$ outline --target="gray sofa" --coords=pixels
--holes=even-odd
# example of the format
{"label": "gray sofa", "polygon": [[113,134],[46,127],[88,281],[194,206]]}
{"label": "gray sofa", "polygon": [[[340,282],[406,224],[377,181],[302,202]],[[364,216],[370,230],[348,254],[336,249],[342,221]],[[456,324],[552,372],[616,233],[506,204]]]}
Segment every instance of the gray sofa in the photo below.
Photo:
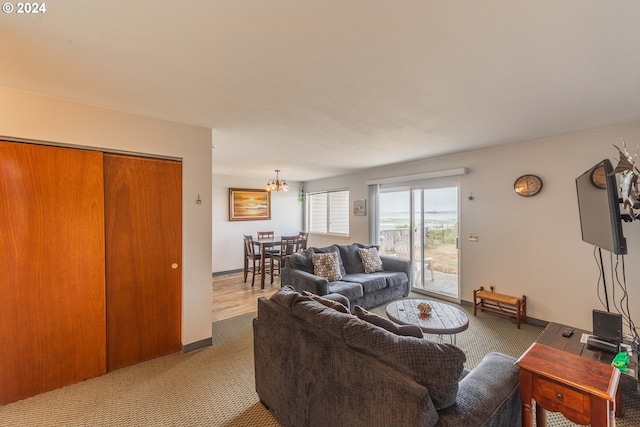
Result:
{"label": "gray sofa", "polygon": [[494,427],[519,426],[521,422],[518,369],[513,358],[499,353],[489,353],[472,372],[463,368],[466,358],[462,350],[450,344],[440,344],[421,338],[398,335],[353,315],[346,308],[341,313],[321,298],[302,295],[289,287],[284,287],[269,299],[263,297],[258,300],[258,313],[253,323],[254,334],[255,384],[260,400],[285,427],[433,427]]}
{"label": "gray sofa", "polygon": [[[299,292],[308,291],[321,296],[335,293],[343,295],[349,299],[351,307],[357,305],[367,308],[374,307],[401,297],[406,297],[410,290],[411,261],[388,256],[381,256],[383,270],[367,274],[357,248],[367,249],[379,246],[355,243],[350,245],[334,245],[322,248],[311,247],[304,251],[292,254],[287,260],[285,267],[282,271],[281,286],[291,286]],[[338,280],[330,281],[322,277],[314,275],[313,254],[321,254],[335,251],[338,255],[342,277]]]}

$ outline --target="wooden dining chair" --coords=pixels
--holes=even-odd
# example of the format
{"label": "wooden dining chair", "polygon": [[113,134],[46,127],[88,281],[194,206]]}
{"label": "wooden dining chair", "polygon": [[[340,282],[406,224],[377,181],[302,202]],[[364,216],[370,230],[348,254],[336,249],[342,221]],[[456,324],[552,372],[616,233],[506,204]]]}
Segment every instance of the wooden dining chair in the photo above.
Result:
{"label": "wooden dining chair", "polygon": [[[275,235],[274,231],[264,231],[260,232],[261,231],[257,232],[258,237],[259,241],[261,239],[274,239]],[[280,253],[280,249],[276,247],[271,247],[269,248],[265,248],[265,251],[269,256],[274,255],[279,255]]]}
{"label": "wooden dining chair", "polygon": [[[249,235],[243,235],[244,245],[244,251],[245,255],[244,264],[244,282],[248,281],[247,280],[248,274],[250,271],[252,274],[252,280],[251,285],[253,288],[255,281],[255,275],[261,273],[261,263],[263,254],[256,253],[255,248],[253,241],[253,237]],[[273,260],[269,255],[270,261],[271,274],[273,277]]]}
{"label": "wooden dining chair", "polygon": [[307,232],[303,232],[301,231],[298,236],[298,246],[297,251],[304,250],[308,249],[307,248],[307,244],[308,234]]}
{"label": "wooden dining chair", "polygon": [[277,254],[269,255],[273,258],[271,259],[276,261],[276,264],[272,265],[272,278],[273,276],[273,272],[277,267],[278,276],[281,272],[281,270],[285,265],[286,259],[299,250],[298,241],[298,236],[282,236],[280,243],[280,252]]}
{"label": "wooden dining chair", "polygon": [[269,238],[273,239],[275,236],[275,235],[274,231],[264,231],[260,232],[261,231],[257,232],[258,239],[269,239]]}

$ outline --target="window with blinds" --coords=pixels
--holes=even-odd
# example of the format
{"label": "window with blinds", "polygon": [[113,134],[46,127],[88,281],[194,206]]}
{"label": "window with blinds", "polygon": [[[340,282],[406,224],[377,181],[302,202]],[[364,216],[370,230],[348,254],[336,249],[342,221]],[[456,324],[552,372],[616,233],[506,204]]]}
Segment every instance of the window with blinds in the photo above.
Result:
{"label": "window with blinds", "polygon": [[349,190],[338,190],[336,191],[331,191],[312,193],[308,195],[308,208],[309,216],[308,221],[309,227],[309,231],[314,233],[337,234],[349,235]]}

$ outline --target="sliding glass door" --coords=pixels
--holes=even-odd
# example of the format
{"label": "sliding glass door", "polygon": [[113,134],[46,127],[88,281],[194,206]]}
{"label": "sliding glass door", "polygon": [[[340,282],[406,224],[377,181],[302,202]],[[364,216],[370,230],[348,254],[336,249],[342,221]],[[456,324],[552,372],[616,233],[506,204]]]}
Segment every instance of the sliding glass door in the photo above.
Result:
{"label": "sliding glass door", "polygon": [[459,300],[458,270],[459,266],[458,245],[458,186],[434,188],[408,188],[380,190],[380,222],[379,226],[381,251],[386,254],[412,260],[412,289],[417,292],[432,294],[445,298]]}

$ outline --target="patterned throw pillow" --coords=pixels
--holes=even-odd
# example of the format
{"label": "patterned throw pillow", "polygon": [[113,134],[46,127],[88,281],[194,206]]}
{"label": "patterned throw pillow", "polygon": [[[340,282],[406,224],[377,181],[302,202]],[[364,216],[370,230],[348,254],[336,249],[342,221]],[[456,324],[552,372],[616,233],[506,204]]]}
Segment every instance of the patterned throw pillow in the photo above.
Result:
{"label": "patterned throw pillow", "polygon": [[330,252],[328,253],[314,253],[312,256],[312,260],[314,267],[314,274],[324,278],[331,282],[340,280],[342,277],[337,252]]}
{"label": "patterned throw pillow", "polygon": [[365,269],[365,273],[371,273],[379,271],[383,271],[383,266],[382,261],[378,253],[377,248],[373,247],[368,249],[358,248],[357,250],[359,254]]}

